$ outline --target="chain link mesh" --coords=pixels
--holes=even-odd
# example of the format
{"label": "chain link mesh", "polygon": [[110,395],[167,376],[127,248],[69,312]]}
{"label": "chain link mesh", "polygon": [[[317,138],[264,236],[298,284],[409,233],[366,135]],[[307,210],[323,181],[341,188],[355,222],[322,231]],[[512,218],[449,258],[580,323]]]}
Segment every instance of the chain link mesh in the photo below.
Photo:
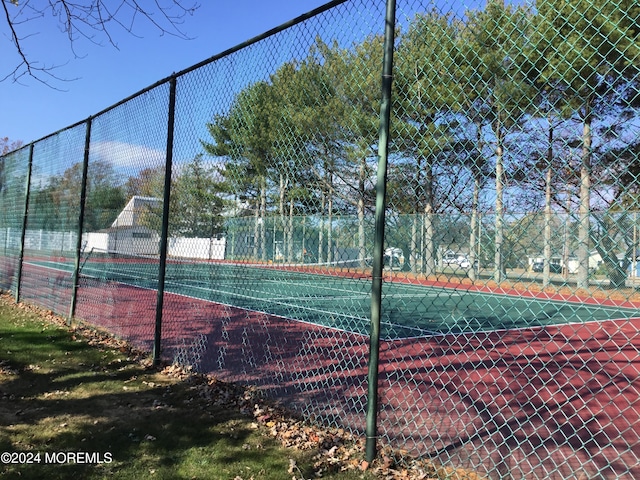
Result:
{"label": "chain link mesh", "polygon": [[[640,318],[638,233],[640,65],[640,6],[631,1],[539,0],[534,3],[497,1],[458,3],[398,0],[388,166],[381,327],[378,434],[381,441],[407,454],[489,478],[640,478],[638,419]],[[26,229],[21,240],[29,151],[25,148],[4,157],[1,166],[1,288],[21,289],[23,298],[65,315],[76,296],[75,315],[149,350],[160,334],[163,359],[231,381],[254,385],[315,421],[362,433],[366,415],[374,231],[385,4],[353,0],[337,3],[175,76],[175,110],[169,81],[145,91],[83,123],[34,143]],[[81,239],[77,250],[85,134],[90,133]],[[165,190],[165,173],[171,177],[171,190]]]}
{"label": "chain link mesh", "polygon": [[22,251],[22,232],[24,228],[23,222],[29,172],[29,159],[30,153],[29,149],[22,149],[6,157],[0,164],[0,195],[2,199],[2,206],[0,216],[0,240],[3,250],[0,259],[0,288],[5,291],[10,291],[15,294],[19,275],[17,271],[20,267],[20,262]]}
{"label": "chain link mesh", "polygon": [[[404,24],[396,48],[394,87],[393,153],[390,157],[387,240],[409,260],[406,273],[391,273],[385,291],[391,308],[403,309],[398,318],[415,319],[433,331],[413,340],[387,338],[382,362],[391,365],[383,378],[382,431],[420,455],[465,467],[491,478],[638,478],[637,390],[638,373],[637,216],[636,205],[638,146],[638,7],[632,2],[547,1],[524,5],[490,1],[478,8],[459,10],[399,1],[399,16]],[[429,300],[400,303],[389,297],[397,282],[431,286]]]}
{"label": "chain link mesh", "polygon": [[80,197],[82,182],[82,165],[84,137],[84,129],[75,126],[34,144],[30,176],[30,187],[23,245],[23,258],[20,285],[21,299],[37,303],[54,312],[68,313],[70,299],[72,292],[72,270],[54,268],[59,264],[73,262],[78,236]]}

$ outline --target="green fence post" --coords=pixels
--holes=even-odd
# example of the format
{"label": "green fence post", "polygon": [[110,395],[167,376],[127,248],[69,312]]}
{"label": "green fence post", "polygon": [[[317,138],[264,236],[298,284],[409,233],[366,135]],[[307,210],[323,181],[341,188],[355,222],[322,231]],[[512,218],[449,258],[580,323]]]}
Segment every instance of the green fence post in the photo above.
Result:
{"label": "green fence post", "polygon": [[87,176],[89,159],[92,119],[90,116],[87,120],[83,161],[83,166],[80,197],[80,204],[78,221],[77,238],[74,267],[73,275],[71,303],[69,312],[68,325],[70,326],[75,313],[77,301],[77,294],[79,278],[80,263],[82,248],[82,236],[84,225],[85,206],[87,183]]}
{"label": "green fence post", "polygon": [[165,278],[168,237],[168,233],[171,181],[173,150],[175,114],[176,87],[177,80],[174,74],[169,81],[169,97],[168,118],[165,171],[164,186],[162,228],[160,242],[160,254],[158,284],[155,325],[154,343],[153,352],[153,363],[156,367],[160,362],[162,331],[162,322]]}
{"label": "green fence post", "polygon": [[29,149],[29,156],[27,173],[26,178],[25,193],[25,197],[22,222],[22,227],[20,241],[20,246],[19,259],[17,267],[15,298],[16,302],[20,302],[20,287],[24,257],[24,247],[26,235],[27,222],[30,193],[30,185],[32,170],[34,144],[31,142]]}
{"label": "green fence post", "polygon": [[380,113],[380,119],[376,192],[375,229],[372,275],[372,289],[370,339],[368,373],[368,392],[366,422],[366,460],[371,463],[376,455],[378,395],[378,378],[382,285],[386,197],[387,166],[391,107],[391,93],[393,69],[393,57],[395,37],[395,13],[396,5],[395,0],[387,0],[385,26],[384,49],[382,80],[382,97]]}

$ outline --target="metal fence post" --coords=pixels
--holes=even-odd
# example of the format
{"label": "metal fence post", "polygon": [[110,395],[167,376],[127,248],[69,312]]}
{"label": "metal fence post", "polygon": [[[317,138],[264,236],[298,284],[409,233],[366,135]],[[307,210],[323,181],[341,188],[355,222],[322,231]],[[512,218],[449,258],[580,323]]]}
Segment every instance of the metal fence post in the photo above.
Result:
{"label": "metal fence post", "polygon": [[17,304],[20,300],[20,285],[21,281],[24,256],[24,248],[26,233],[28,212],[30,193],[30,186],[32,170],[34,143],[31,143],[29,149],[29,156],[25,189],[25,197],[22,222],[22,227],[20,241],[20,247],[19,258],[17,268],[15,298]]}
{"label": "metal fence post", "polygon": [[391,93],[393,69],[393,56],[395,37],[395,14],[396,4],[395,0],[387,0],[385,28],[383,66],[382,79],[382,96],[380,112],[380,119],[376,192],[375,231],[372,280],[371,317],[369,354],[368,377],[368,392],[366,422],[366,460],[370,462],[376,457],[378,394],[378,375],[380,336],[383,258],[384,248],[387,166],[391,104]]}
{"label": "metal fence post", "polygon": [[91,135],[92,119],[90,116],[86,122],[86,129],[81,186],[79,212],[78,221],[77,238],[74,267],[73,275],[71,303],[68,320],[68,325],[70,325],[74,316],[77,302],[77,294],[79,278],[80,261],[82,250],[82,236],[84,225],[85,208],[87,184],[87,178]]}
{"label": "metal fence post", "polygon": [[170,203],[171,180],[173,152],[175,115],[176,87],[177,80],[175,74],[169,81],[169,96],[166,157],[163,200],[163,211],[162,226],[160,242],[160,253],[158,283],[153,354],[153,363],[156,367],[160,362],[162,331],[162,322],[165,278],[168,237],[168,230]]}

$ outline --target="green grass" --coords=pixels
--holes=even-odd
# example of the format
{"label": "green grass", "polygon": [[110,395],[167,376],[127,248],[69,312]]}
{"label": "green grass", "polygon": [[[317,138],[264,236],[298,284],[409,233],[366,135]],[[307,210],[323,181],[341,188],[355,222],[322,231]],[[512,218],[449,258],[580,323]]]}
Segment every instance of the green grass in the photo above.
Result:
{"label": "green grass", "polygon": [[[37,479],[141,479],[271,479],[314,478],[314,449],[305,450],[285,448],[246,409],[229,407],[229,402],[223,405],[199,394],[199,387],[193,382],[157,371],[125,349],[113,348],[53,322],[32,309],[19,308],[2,298],[0,302],[0,452],[32,454],[33,464],[0,463],[0,476],[4,478]],[[57,452],[64,452],[60,458],[67,459],[69,453],[84,452],[95,456],[87,463],[68,462],[45,464]],[[373,473],[356,470],[327,473],[322,477],[342,480],[374,478]]]}

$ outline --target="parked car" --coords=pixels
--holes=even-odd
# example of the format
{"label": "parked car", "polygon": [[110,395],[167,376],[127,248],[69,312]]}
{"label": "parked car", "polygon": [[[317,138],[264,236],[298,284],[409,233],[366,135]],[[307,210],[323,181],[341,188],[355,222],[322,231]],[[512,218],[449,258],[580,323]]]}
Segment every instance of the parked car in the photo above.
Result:
{"label": "parked car", "polygon": [[403,252],[401,248],[388,247],[384,252],[383,263],[384,267],[389,268],[393,270],[400,270],[404,266],[405,260]]}
{"label": "parked car", "polygon": [[[552,273],[562,273],[562,265],[555,263],[549,263],[549,271]],[[544,270],[544,262],[534,262],[532,265],[532,271],[535,272],[543,272]]]}
{"label": "parked car", "polygon": [[466,256],[460,256],[458,260],[458,264],[461,268],[465,268],[466,269],[471,267],[471,264],[469,258]]}
{"label": "parked car", "polygon": [[444,266],[445,265],[458,265],[459,263],[458,258],[459,260],[460,255],[456,253],[450,251],[444,254],[442,261]]}
{"label": "parked car", "polygon": [[[448,266],[456,268],[468,269],[471,268],[471,263],[468,255],[461,253],[447,252],[443,257],[442,264],[443,262],[443,266]],[[478,265],[478,261],[476,259],[476,269]]]}

